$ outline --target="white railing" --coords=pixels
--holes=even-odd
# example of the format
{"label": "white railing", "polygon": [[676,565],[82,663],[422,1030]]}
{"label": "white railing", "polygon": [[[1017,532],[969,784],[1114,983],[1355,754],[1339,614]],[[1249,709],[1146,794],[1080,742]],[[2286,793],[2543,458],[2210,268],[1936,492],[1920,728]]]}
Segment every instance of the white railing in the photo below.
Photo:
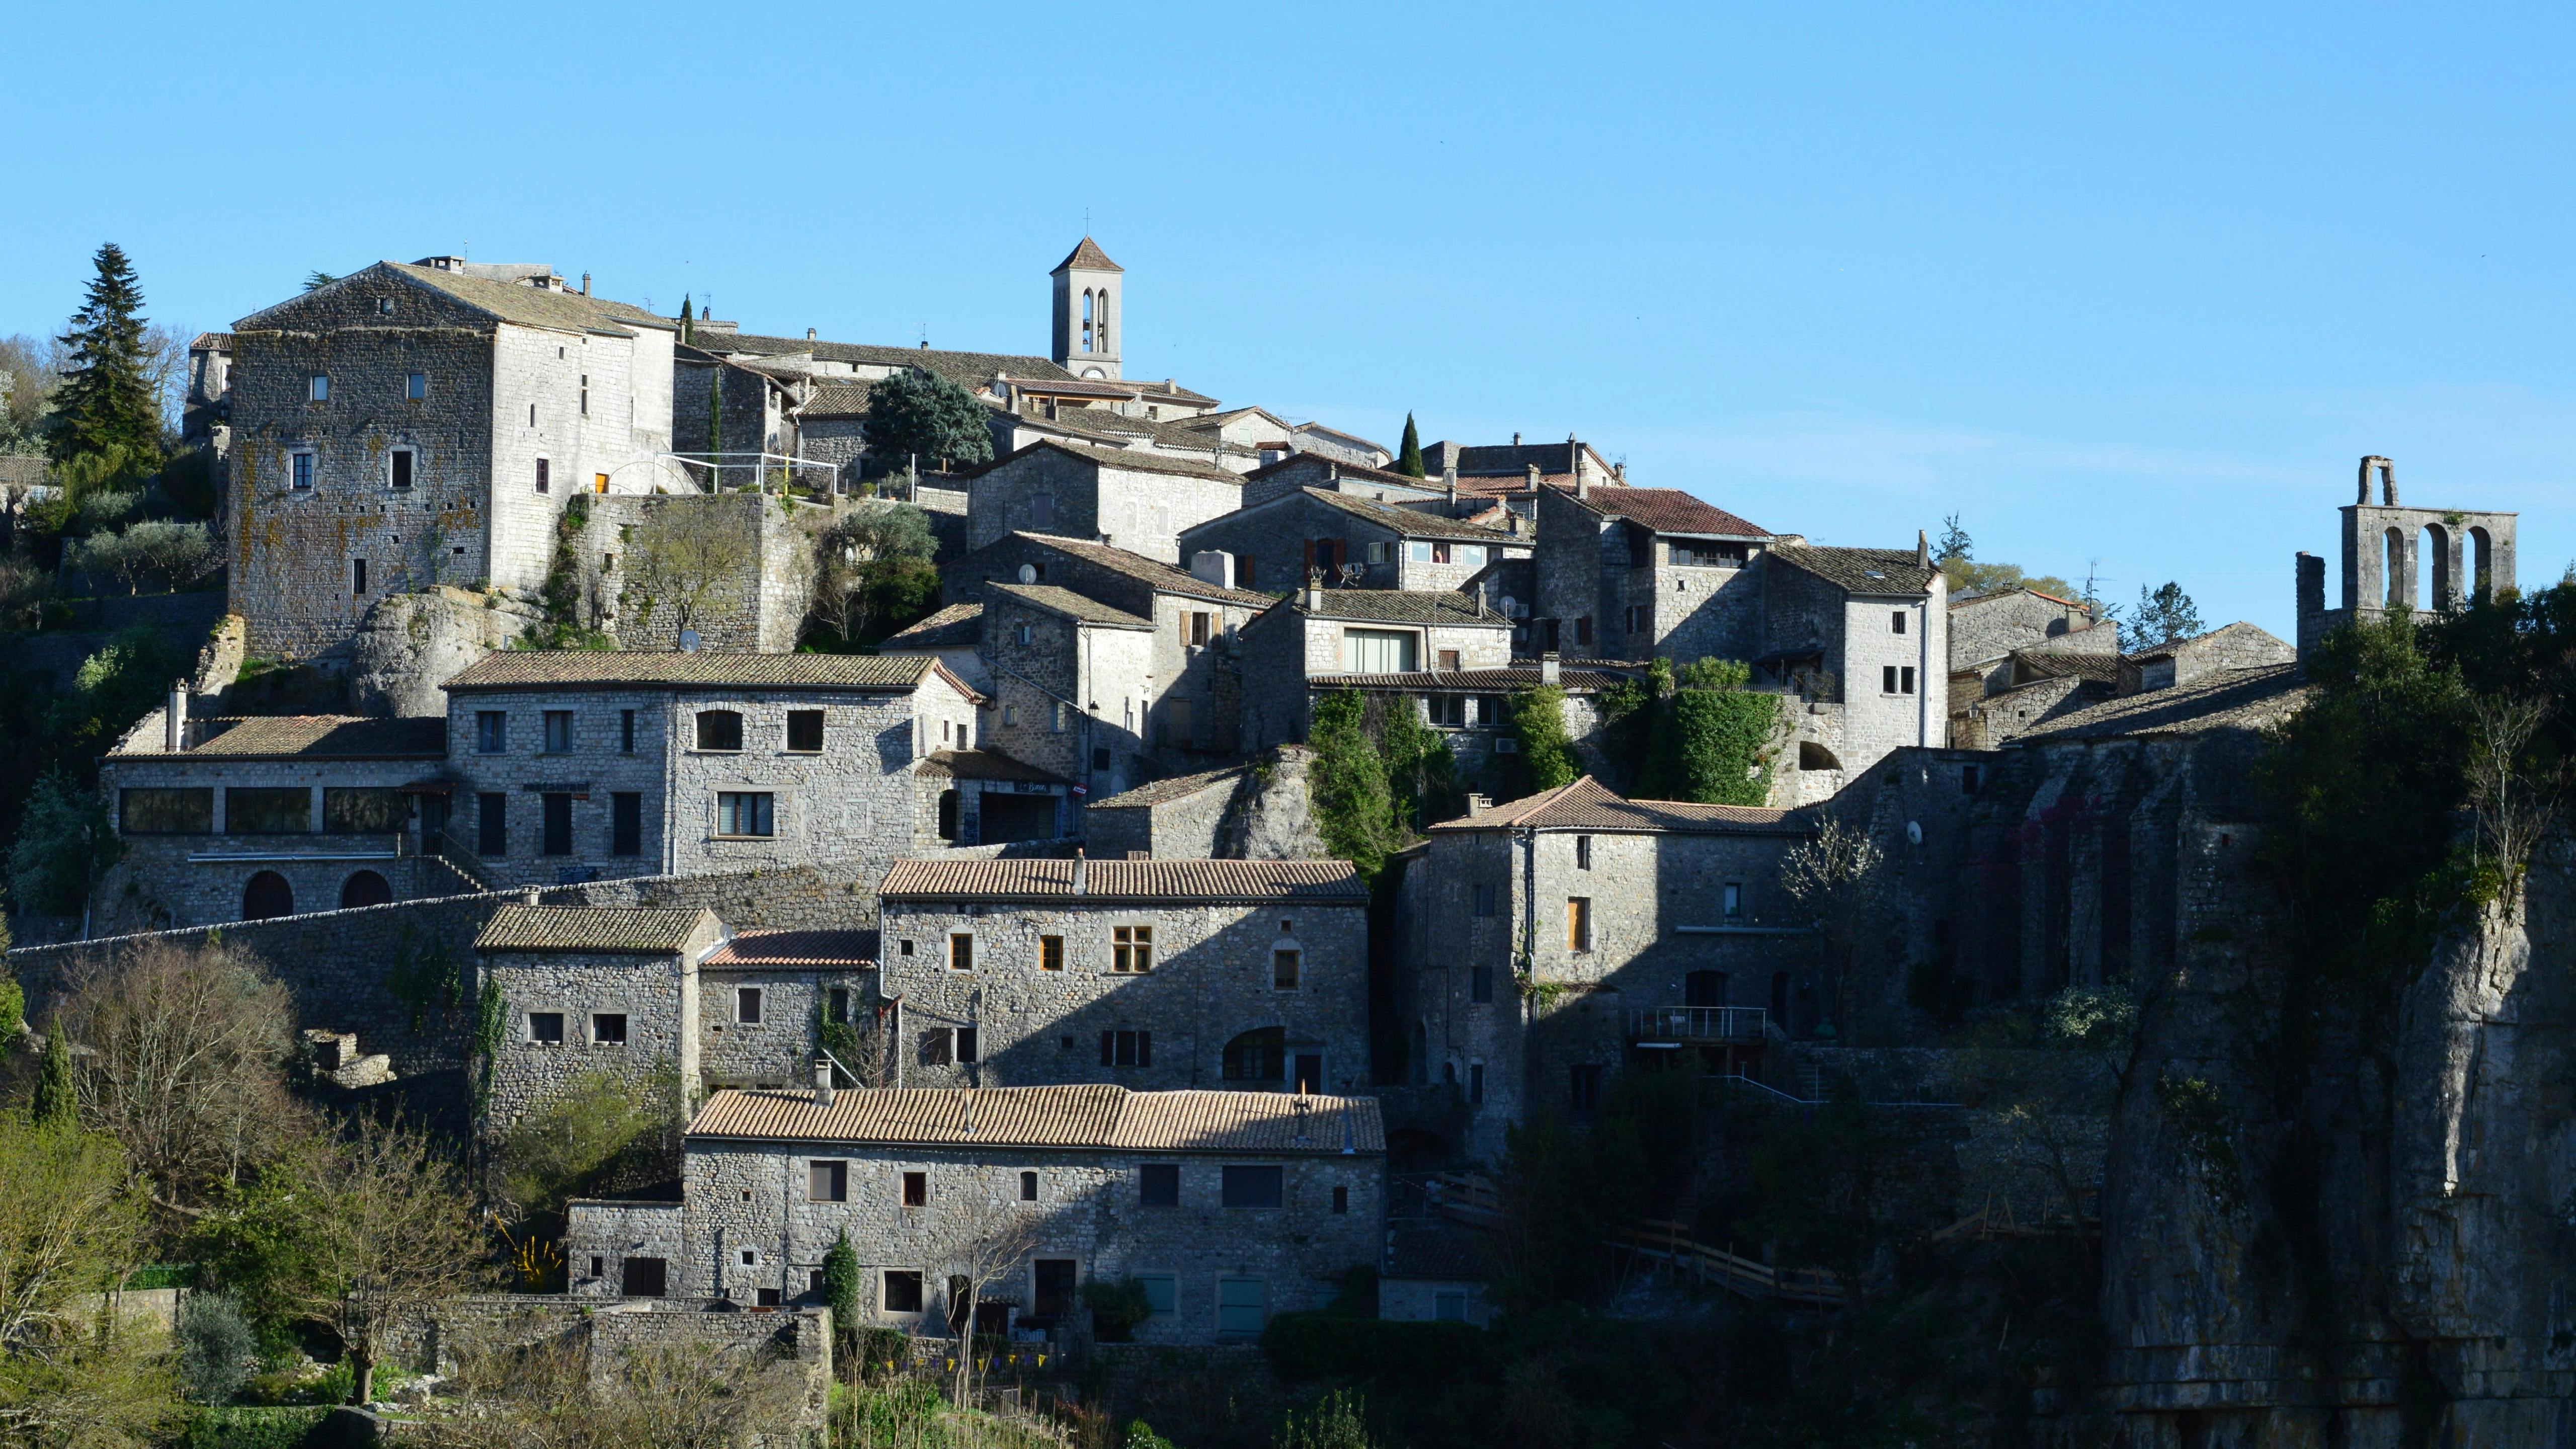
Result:
{"label": "white railing", "polygon": [[1729,1042],[1764,1040],[1769,1017],[1766,1007],[1639,1007],[1630,1012],[1630,1033],[1631,1039]]}

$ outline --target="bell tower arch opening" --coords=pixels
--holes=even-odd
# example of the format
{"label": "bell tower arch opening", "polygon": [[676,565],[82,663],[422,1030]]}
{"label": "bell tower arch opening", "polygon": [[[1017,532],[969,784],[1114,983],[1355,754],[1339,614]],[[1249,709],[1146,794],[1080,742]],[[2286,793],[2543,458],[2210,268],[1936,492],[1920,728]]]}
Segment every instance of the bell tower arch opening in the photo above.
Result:
{"label": "bell tower arch opening", "polygon": [[1079,378],[1112,379],[1121,377],[1115,318],[1122,308],[1123,270],[1087,235],[1051,274],[1053,297],[1051,359]]}

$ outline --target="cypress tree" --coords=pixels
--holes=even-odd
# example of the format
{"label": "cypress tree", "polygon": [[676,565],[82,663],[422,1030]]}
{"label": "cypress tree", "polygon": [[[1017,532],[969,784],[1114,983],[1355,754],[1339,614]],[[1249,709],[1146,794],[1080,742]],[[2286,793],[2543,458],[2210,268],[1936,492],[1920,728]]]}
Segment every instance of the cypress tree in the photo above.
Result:
{"label": "cypress tree", "polygon": [[693,342],[692,313],[692,297],[685,293],[683,305],[679,318],[682,324],[681,331],[682,342]]}
{"label": "cypress tree", "polygon": [[1396,471],[1406,476],[1419,478],[1427,475],[1414,416],[1408,412],[1403,431]]}
{"label": "cypress tree", "polygon": [[832,1248],[827,1253],[823,1270],[825,1298],[833,1314],[836,1335],[845,1343],[855,1341],[862,1319],[860,1266],[844,1228]]}
{"label": "cypress tree", "polygon": [[153,459],[159,456],[161,431],[158,407],[146,368],[142,298],[134,272],[121,248],[108,242],[93,257],[97,275],[89,285],[83,308],[73,316],[70,330],[57,340],[72,350],[71,369],[60,388],[49,451],[57,462],[122,447],[132,459]]}
{"label": "cypress tree", "polygon": [[32,1106],[34,1120],[40,1125],[69,1127],[77,1124],[77,1098],[72,1072],[70,1046],[58,1014],[49,1025],[45,1039],[45,1051],[34,1090]]}

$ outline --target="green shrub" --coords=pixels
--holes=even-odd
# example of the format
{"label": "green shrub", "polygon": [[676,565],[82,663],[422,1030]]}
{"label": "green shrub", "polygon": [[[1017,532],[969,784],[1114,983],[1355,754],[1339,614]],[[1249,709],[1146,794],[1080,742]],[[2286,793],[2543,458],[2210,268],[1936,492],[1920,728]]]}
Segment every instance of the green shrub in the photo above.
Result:
{"label": "green shrub", "polygon": [[257,1336],[243,1314],[237,1298],[230,1293],[188,1293],[180,1299],[173,1330],[180,1376],[189,1400],[210,1405],[225,1403],[241,1390],[257,1368]]}
{"label": "green shrub", "polygon": [[1141,1281],[1131,1276],[1117,1280],[1094,1278],[1083,1284],[1082,1295],[1085,1304],[1091,1311],[1098,1336],[1102,1342],[1129,1342],[1135,1327],[1149,1319],[1152,1311],[1146,1289]]}
{"label": "green shrub", "polygon": [[1275,1372],[1286,1380],[1395,1378],[1415,1382],[1435,1382],[1473,1373],[1487,1351],[1485,1330],[1464,1323],[1367,1320],[1321,1312],[1294,1312],[1274,1316],[1259,1340]]}
{"label": "green shrub", "polygon": [[1512,694],[1510,710],[1510,727],[1518,745],[1516,781],[1523,793],[1536,793],[1570,784],[1581,774],[1563,722],[1564,691],[1557,685],[1541,685]]}
{"label": "green shrub", "polygon": [[292,1407],[288,1408],[208,1408],[193,1416],[179,1440],[180,1449],[304,1449],[309,1444],[319,1445],[321,1426],[331,1411],[326,1407]]}

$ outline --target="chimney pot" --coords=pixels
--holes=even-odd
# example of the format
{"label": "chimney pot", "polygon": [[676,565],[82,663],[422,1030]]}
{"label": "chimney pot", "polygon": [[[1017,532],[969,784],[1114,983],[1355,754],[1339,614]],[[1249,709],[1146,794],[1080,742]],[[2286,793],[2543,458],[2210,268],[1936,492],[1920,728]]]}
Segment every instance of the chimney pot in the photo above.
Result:
{"label": "chimney pot", "polygon": [[1071,889],[1073,895],[1079,896],[1087,894],[1087,860],[1084,848],[1077,845],[1074,861],[1075,865]]}
{"label": "chimney pot", "polygon": [[1561,678],[1561,663],[1559,654],[1553,650],[1541,654],[1540,665],[1540,676],[1543,684],[1558,684]]}
{"label": "chimney pot", "polygon": [[832,1061],[827,1057],[818,1057],[814,1063],[813,1102],[818,1107],[827,1109],[833,1106],[836,1098]]}
{"label": "chimney pot", "polygon": [[813,341],[817,339],[817,329],[810,327],[807,330],[807,341]]}
{"label": "chimney pot", "polygon": [[522,892],[522,903],[528,907],[536,907],[540,905],[541,891],[539,887],[532,886],[524,888]]}
{"label": "chimney pot", "polygon": [[183,752],[188,746],[188,692],[185,681],[176,681],[168,692],[165,716],[165,750],[171,753]]}

